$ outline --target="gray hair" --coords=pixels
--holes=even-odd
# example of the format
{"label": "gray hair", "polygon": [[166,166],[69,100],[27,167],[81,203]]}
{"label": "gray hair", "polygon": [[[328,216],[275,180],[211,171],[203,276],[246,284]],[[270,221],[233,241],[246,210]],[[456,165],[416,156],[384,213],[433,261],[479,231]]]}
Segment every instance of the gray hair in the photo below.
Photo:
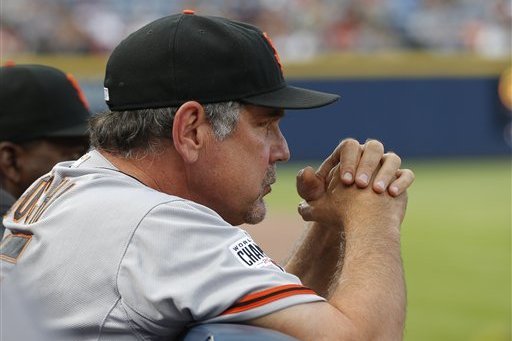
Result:
{"label": "gray hair", "polygon": [[[165,107],[167,108],[146,109],[123,111],[106,111],[93,116],[89,122],[90,138],[92,147],[100,149],[129,158],[141,157],[150,153],[158,152],[162,139],[172,139],[173,119],[179,107]],[[218,140],[223,140],[231,134],[236,126],[240,115],[241,107],[240,102],[227,102],[208,104],[203,105],[206,116],[212,127],[214,135]]]}

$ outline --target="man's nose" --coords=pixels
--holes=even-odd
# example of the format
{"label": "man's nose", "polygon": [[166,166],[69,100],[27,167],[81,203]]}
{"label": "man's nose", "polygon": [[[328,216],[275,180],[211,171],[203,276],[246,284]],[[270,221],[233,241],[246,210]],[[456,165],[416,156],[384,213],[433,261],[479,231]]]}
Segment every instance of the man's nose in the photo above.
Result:
{"label": "man's nose", "polygon": [[285,138],[282,134],[280,130],[279,129],[277,136],[277,140],[274,146],[273,145],[272,156],[272,162],[286,162],[288,161],[290,157],[290,153],[287,142]]}

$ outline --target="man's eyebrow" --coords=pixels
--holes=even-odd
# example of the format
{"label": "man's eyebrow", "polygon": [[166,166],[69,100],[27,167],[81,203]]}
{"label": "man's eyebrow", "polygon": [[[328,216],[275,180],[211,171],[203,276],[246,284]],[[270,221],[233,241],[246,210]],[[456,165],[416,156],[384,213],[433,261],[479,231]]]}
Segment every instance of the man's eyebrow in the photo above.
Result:
{"label": "man's eyebrow", "polygon": [[274,108],[272,111],[268,112],[268,116],[273,117],[281,118],[285,116],[285,110],[283,109],[278,108]]}

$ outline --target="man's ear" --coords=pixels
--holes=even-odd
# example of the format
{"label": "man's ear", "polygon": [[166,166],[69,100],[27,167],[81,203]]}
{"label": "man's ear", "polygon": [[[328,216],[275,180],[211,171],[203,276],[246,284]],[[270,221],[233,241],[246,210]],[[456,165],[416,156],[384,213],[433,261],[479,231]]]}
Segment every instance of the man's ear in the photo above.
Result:
{"label": "man's ear", "polygon": [[13,183],[18,183],[21,179],[20,159],[23,152],[22,147],[14,143],[6,141],[2,141],[0,144],[0,172],[5,180],[9,181]]}
{"label": "man's ear", "polygon": [[174,117],[172,133],[174,147],[186,163],[192,163],[196,161],[199,155],[200,150],[204,147],[206,137],[207,138],[209,123],[206,117],[203,106],[199,103],[194,101],[189,101],[180,106]]}

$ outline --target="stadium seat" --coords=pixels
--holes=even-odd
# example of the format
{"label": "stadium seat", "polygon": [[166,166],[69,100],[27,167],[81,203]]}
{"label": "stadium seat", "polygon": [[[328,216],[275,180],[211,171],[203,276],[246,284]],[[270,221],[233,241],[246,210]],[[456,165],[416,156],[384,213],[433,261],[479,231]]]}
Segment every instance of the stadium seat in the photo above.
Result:
{"label": "stadium seat", "polygon": [[208,324],[200,325],[190,328],[181,336],[180,341],[238,341],[242,340],[247,341],[298,341],[295,338],[273,330],[253,326],[238,324],[222,324]]}

